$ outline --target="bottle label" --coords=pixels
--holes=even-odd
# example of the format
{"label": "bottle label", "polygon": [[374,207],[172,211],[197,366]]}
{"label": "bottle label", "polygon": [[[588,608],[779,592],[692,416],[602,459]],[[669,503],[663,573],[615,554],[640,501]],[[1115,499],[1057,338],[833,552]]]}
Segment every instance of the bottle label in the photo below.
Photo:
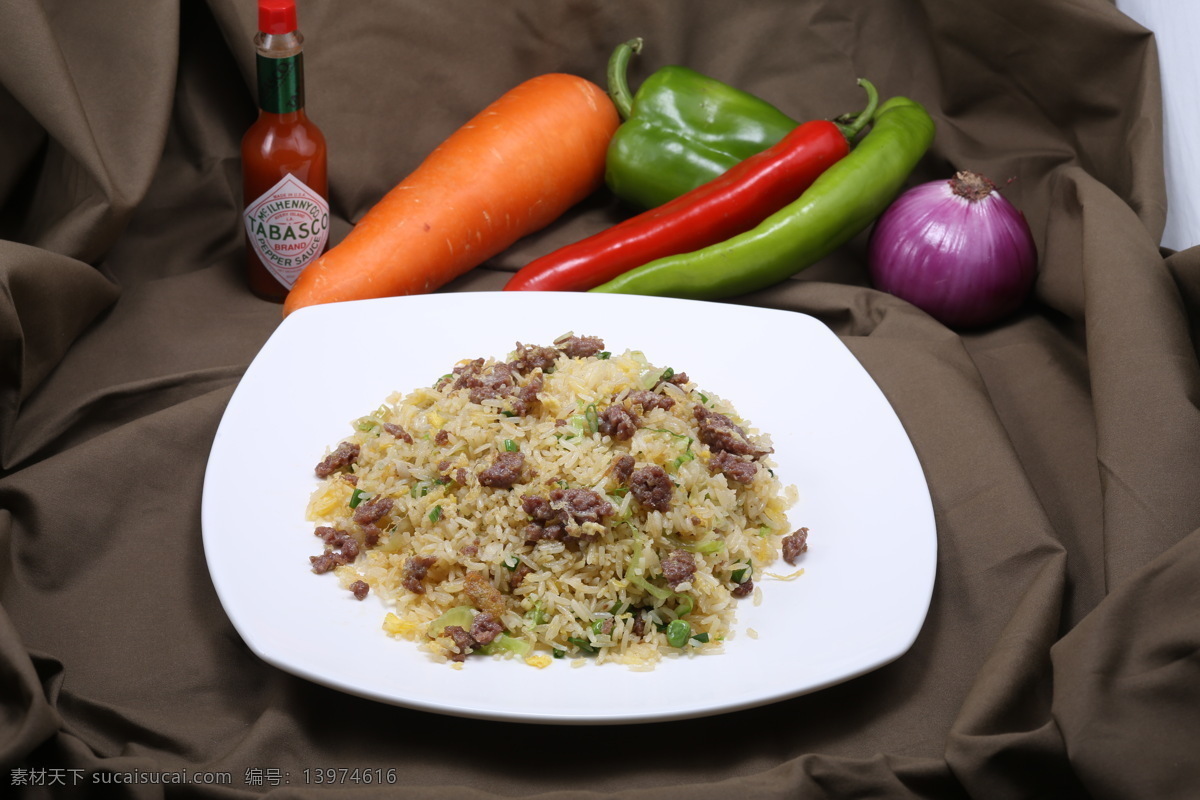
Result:
{"label": "bottle label", "polygon": [[244,217],[248,239],[263,265],[281,284],[290,289],[306,266],[321,255],[327,242],[329,225],[329,203],[295,176],[289,174],[245,208]]}
{"label": "bottle label", "polygon": [[260,53],[256,57],[259,106],[264,111],[280,114],[294,112],[304,107],[303,53],[281,58],[265,56]]}

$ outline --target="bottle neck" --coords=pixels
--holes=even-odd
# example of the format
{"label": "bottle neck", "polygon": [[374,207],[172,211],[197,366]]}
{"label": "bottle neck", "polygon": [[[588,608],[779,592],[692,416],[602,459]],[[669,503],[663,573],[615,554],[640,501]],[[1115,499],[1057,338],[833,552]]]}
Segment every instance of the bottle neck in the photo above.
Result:
{"label": "bottle neck", "polygon": [[305,101],[302,46],[303,38],[298,31],[285,34],[258,34],[255,39],[257,53],[256,60],[259,108],[267,113],[289,114],[303,111]]}

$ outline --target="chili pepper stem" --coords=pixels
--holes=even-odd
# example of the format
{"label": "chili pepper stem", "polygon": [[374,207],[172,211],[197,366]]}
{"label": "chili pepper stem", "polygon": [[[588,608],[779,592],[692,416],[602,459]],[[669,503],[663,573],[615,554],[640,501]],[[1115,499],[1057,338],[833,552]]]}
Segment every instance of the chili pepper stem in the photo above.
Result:
{"label": "chili pepper stem", "polygon": [[632,55],[640,52],[643,45],[643,39],[639,37],[623,43],[616,48],[610,58],[607,69],[607,76],[608,92],[622,119],[628,119],[632,113],[632,97],[627,80],[627,66]]}
{"label": "chili pepper stem", "polygon": [[856,114],[844,115],[835,119],[834,123],[851,144],[865,128],[869,124],[873,121],[878,105],[878,93],[875,86],[868,80],[859,78],[857,82],[868,94],[868,103],[866,108]]}

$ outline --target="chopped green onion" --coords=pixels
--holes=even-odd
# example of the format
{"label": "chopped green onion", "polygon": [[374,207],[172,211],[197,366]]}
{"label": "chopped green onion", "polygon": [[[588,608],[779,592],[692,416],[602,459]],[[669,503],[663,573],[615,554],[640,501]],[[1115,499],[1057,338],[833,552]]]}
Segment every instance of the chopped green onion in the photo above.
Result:
{"label": "chopped green onion", "polygon": [[691,461],[695,459],[695,455],[689,450],[672,461],[672,471],[676,470],[683,464]]}
{"label": "chopped green onion", "polygon": [[540,601],[535,604],[534,608],[525,614],[525,618],[534,626],[545,624],[549,621],[549,617],[545,612]]}
{"label": "chopped green onion", "polygon": [[575,645],[585,652],[588,653],[595,653],[597,650],[595,646],[587,639],[579,637],[568,637],[567,641],[570,643]]}
{"label": "chopped green onion", "polygon": [[709,398],[705,395],[702,393],[698,393],[701,399],[702,403],[706,404],[709,402]]}
{"label": "chopped green onion", "polygon": [[363,490],[356,488],[353,491],[349,501],[349,507],[352,509],[356,508],[361,502],[365,493]]}
{"label": "chopped green onion", "polygon": [[703,643],[708,643],[710,639],[708,632],[703,632],[693,636],[690,641],[694,642]]}
{"label": "chopped green onion", "polygon": [[518,445],[511,439],[505,439],[503,443],[504,448],[506,452],[517,452],[519,449]]}
{"label": "chopped green onion", "polygon": [[597,410],[595,404],[593,403],[588,405],[585,411],[585,417],[587,424],[589,430],[593,433],[599,432],[599,420]]}
{"label": "chopped green onion", "polygon": [[739,584],[743,583],[751,577],[753,570],[752,565],[748,565],[748,566],[734,570],[731,574],[732,581]]}
{"label": "chopped green onion", "polygon": [[633,549],[625,575],[625,580],[638,586],[648,593],[660,600],[666,600],[672,595],[672,591],[653,585],[641,573],[644,547],[641,533],[635,533]]}
{"label": "chopped green onion", "polygon": [[690,595],[682,593],[676,593],[679,599],[679,603],[676,608],[676,613],[679,618],[684,617],[691,613],[694,607],[694,600]]}
{"label": "chopped green onion", "polygon": [[410,497],[414,499],[427,495],[430,487],[424,482],[418,482],[411,487],[410,492]]}
{"label": "chopped green onion", "polygon": [[680,619],[672,620],[667,626],[666,633],[668,644],[673,647],[680,648],[684,646],[691,637],[691,627],[689,623]]}
{"label": "chopped green onion", "polygon": [[600,360],[605,360],[609,359],[612,355],[610,351],[602,351],[595,356]]}
{"label": "chopped green onion", "polygon": [[553,658],[558,659],[564,658],[566,654],[566,651],[557,648],[553,648],[552,651]]}
{"label": "chopped green onion", "polygon": [[502,416],[511,418],[516,416],[515,412],[508,410],[504,410],[500,412]]}
{"label": "chopped green onion", "polygon": [[434,508],[429,514],[428,517],[431,522],[437,522],[441,519],[442,515],[442,507],[439,505]]}
{"label": "chopped green onion", "polygon": [[511,571],[515,571],[520,562],[519,556],[511,555],[506,558],[502,562],[506,568]]}

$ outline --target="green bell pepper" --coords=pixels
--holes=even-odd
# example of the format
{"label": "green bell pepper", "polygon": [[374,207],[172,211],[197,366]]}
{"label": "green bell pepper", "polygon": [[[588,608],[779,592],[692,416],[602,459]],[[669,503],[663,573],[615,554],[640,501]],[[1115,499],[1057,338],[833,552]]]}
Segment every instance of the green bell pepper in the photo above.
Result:
{"label": "green bell pepper", "polygon": [[618,46],[610,58],[608,69],[608,91],[624,121],[610,142],[606,164],[606,183],[613,193],[631,205],[644,209],[658,206],[724,173],[731,166],[777,143],[799,124],[769,103],[683,66],[665,66],[648,77],[631,98],[626,73],[631,54],[641,52],[642,39],[635,39]]}

